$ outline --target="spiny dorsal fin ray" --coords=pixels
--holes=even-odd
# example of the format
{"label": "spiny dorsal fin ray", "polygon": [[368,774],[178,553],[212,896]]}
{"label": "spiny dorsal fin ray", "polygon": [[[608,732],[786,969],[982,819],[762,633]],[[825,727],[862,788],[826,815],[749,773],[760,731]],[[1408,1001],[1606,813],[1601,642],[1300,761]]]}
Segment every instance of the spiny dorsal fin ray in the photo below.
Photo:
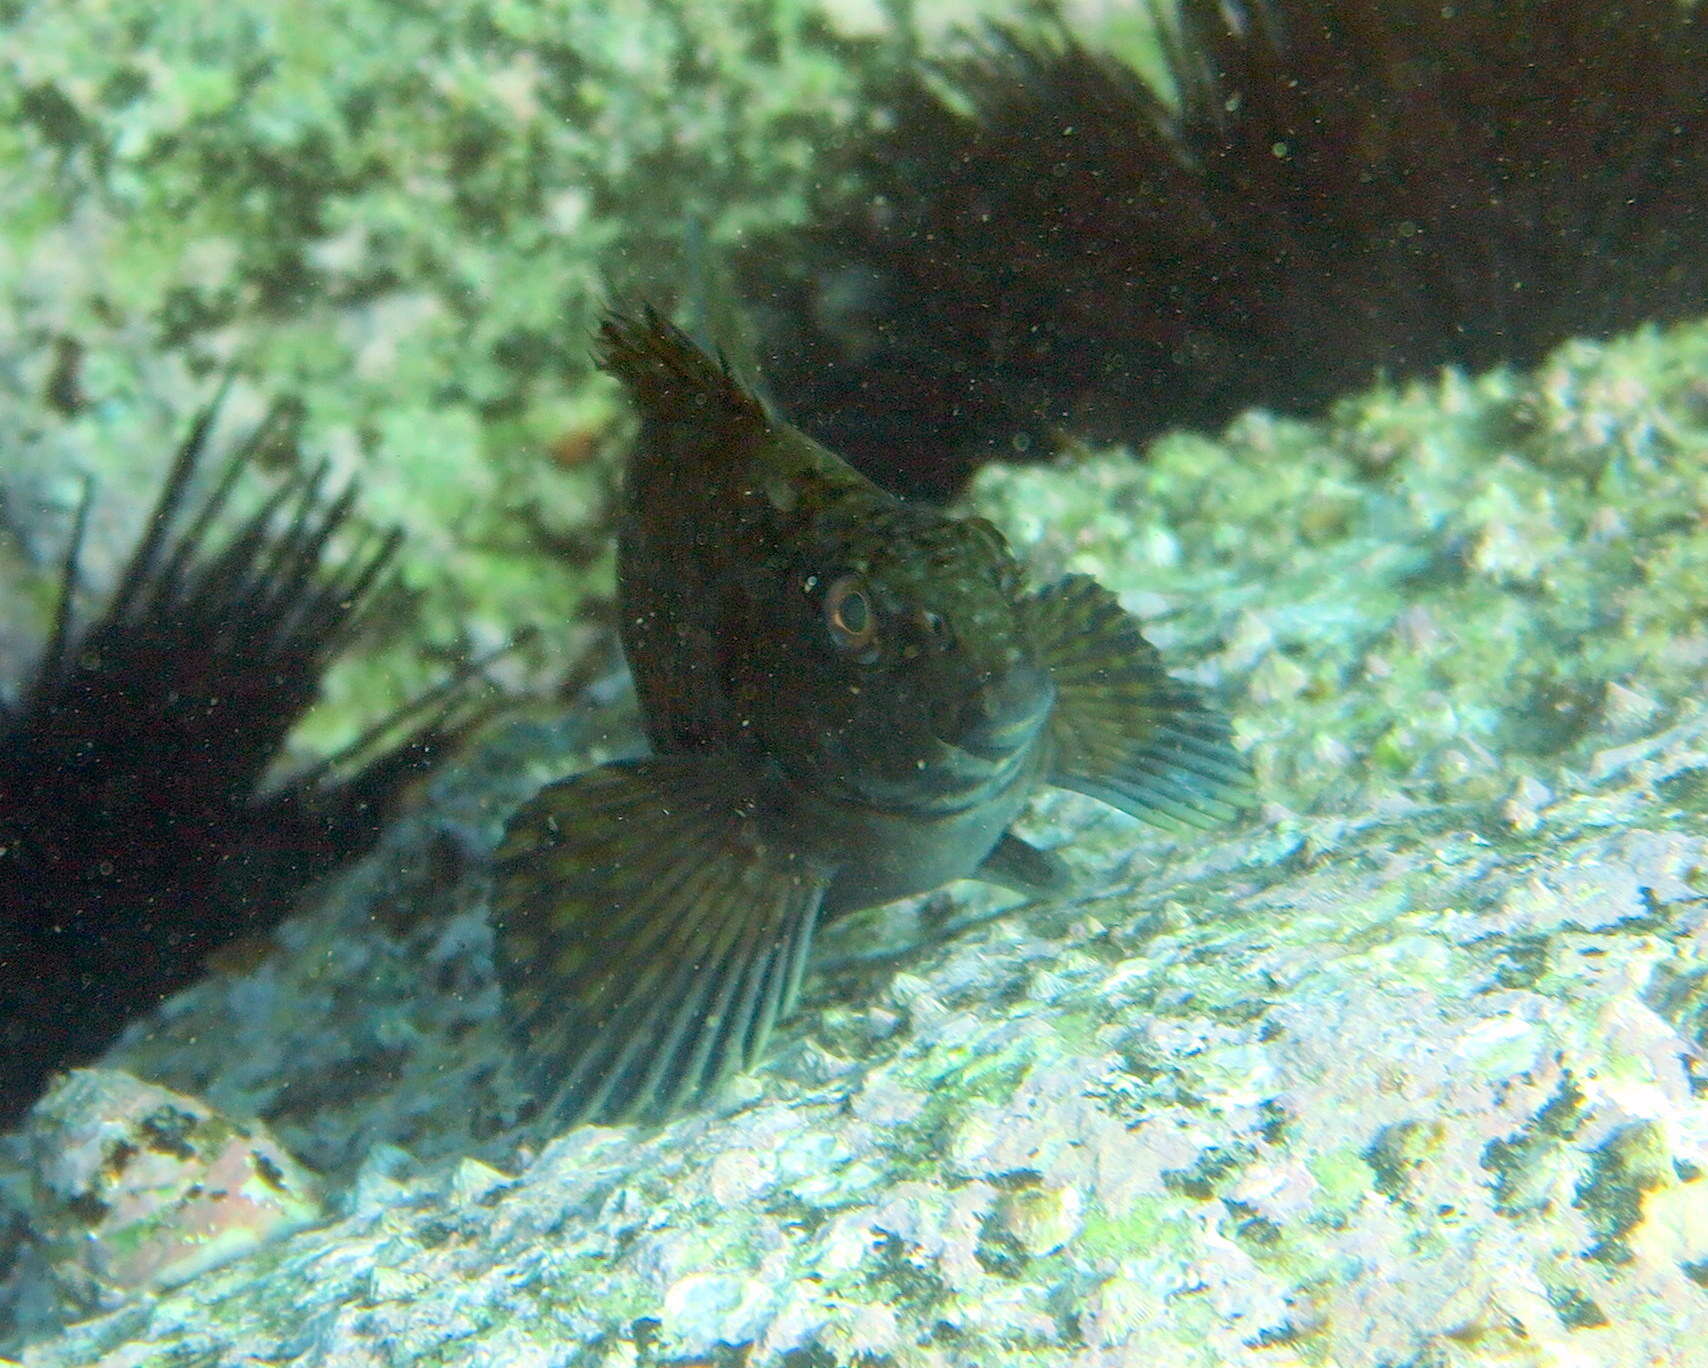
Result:
{"label": "spiny dorsal fin ray", "polygon": [[1045,589],[1026,603],[1032,627],[1057,689],[1057,702],[1049,723],[1053,757],[1048,782],[1088,794],[1148,822],[1172,830],[1207,827],[1230,819],[1248,804],[1253,784],[1245,761],[1232,746],[1229,722],[1208,705],[1196,688],[1168,676],[1159,655],[1112,593],[1089,577],[1074,574]]}
{"label": "spiny dorsal fin ray", "polygon": [[600,325],[595,356],[598,366],[623,382],[645,412],[673,420],[758,430],[769,426],[763,405],[752,391],[744,386],[721,355],[715,359],[649,305],[638,316],[611,312]]}
{"label": "spiny dorsal fin ray", "polygon": [[[60,592],[51,636],[42,659],[41,672],[44,679],[57,679],[62,675],[72,636],[75,597],[78,584],[80,559],[94,493],[93,480],[86,475],[74,517],[73,528],[63,560]],[[8,714],[0,713],[0,719]]]}
{"label": "spiny dorsal fin ray", "polygon": [[498,853],[494,907],[501,975],[528,1073],[544,1103],[543,1116],[555,1125],[657,1118],[712,1093],[723,1080],[755,1062],[775,1022],[790,1010],[797,994],[828,872],[761,839],[746,768],[722,756],[678,756],[603,766],[547,787],[512,818]]}

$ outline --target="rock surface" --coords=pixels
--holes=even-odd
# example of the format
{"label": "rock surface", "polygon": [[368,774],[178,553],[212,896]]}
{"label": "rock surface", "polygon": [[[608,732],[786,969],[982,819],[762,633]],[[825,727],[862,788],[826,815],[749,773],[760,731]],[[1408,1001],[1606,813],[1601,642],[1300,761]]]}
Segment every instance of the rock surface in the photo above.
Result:
{"label": "rock surface", "polygon": [[26,1117],[22,1137],[30,1178],[30,1238],[20,1251],[32,1290],[46,1304],[36,1314],[72,1317],[118,1306],[135,1295],[174,1286],[272,1239],[320,1220],[317,1184],[259,1123],[236,1125],[199,1102],[114,1070],[76,1069],[61,1077]]}
{"label": "rock surface", "polygon": [[326,1179],[334,1217],[183,1285],[7,1350],[31,1368],[94,1364],[587,1365],[1322,1365],[1365,1368],[1708,1363],[1708,720],[1701,698],[1708,574],[1708,329],[1566,348],[1541,370],[1352,398],[1320,425],[1245,418],[1220,441],[1184,435],[1055,470],[989,471],[974,497],[1045,579],[1071,569],[1097,574],[1148,620],[1166,657],[1228,700],[1268,801],[1244,828],[1175,842],[1068,794],[1039,802],[1027,834],[1066,849],[1082,875],[1077,896],[988,918],[1007,897],[970,883],[826,935],[804,1001],[765,1066],[709,1110],[660,1129],[580,1128],[531,1151],[515,1136],[485,917],[486,859],[506,812],[544,779],[634,744],[621,703],[598,702],[564,722],[508,724],[248,969],[228,967],[133,1031],[105,1062],[267,1124]]}

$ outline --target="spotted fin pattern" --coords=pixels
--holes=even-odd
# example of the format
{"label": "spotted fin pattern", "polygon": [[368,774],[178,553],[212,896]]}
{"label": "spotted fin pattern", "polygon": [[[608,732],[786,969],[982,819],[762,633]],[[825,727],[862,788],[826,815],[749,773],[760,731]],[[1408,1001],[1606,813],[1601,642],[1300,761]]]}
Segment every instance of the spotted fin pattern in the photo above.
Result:
{"label": "spotted fin pattern", "polygon": [[1048,782],[1089,795],[1159,827],[1172,830],[1209,828],[1230,819],[1248,805],[1253,786],[1247,763],[1232,746],[1229,722],[1207,704],[1198,690],[1167,675],[1160,656],[1113,594],[1088,576],[1066,577],[1031,598],[1025,608],[1058,692],[1049,725],[1053,753]]}
{"label": "spotted fin pattern", "polygon": [[494,908],[501,975],[525,1062],[546,1118],[562,1126],[588,1121],[654,1120],[711,1094],[727,1077],[756,1061],[774,1024],[795,1002],[828,874],[805,859],[765,842],[742,766],[722,756],[675,756],[602,766],[545,788],[512,819],[499,853]]}

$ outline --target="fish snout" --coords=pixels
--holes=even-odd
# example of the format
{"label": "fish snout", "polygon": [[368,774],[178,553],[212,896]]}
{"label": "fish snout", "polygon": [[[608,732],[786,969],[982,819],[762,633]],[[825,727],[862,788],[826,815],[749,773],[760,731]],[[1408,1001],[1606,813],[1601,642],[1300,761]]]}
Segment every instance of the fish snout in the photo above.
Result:
{"label": "fish snout", "polygon": [[1046,717],[1054,699],[1054,686],[1047,671],[1029,663],[1019,663],[984,682],[962,707],[952,739],[954,745],[986,760],[1002,760],[1027,744]]}

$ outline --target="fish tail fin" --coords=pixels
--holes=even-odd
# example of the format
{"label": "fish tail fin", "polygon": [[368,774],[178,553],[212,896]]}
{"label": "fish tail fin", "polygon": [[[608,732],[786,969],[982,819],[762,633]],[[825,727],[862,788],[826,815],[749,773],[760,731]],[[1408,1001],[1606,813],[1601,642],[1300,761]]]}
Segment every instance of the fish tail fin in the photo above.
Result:
{"label": "fish tail fin", "polygon": [[528,1078],[542,1101],[541,1118],[555,1125],[658,1119],[712,1094],[727,1077],[755,1063],[773,1026],[796,1000],[828,872],[765,841],[741,768],[720,758],[677,756],[606,765],[546,787],[511,819],[498,853],[494,910],[500,976]]}
{"label": "fish tail fin", "polygon": [[1049,726],[1053,763],[1047,782],[1087,794],[1154,825],[1175,831],[1208,827],[1233,818],[1251,803],[1254,787],[1247,762],[1232,746],[1230,725],[1192,685],[1170,678],[1157,651],[1143,636],[1136,620],[1122,609],[1115,595],[1087,576],[1073,574],[1028,599],[1027,612],[1058,691]]}
{"label": "fish tail fin", "polygon": [[622,382],[645,414],[654,418],[742,429],[764,429],[769,425],[764,406],[755,393],[741,381],[721,353],[713,357],[649,304],[637,315],[610,312],[599,326],[595,356],[598,366]]}

